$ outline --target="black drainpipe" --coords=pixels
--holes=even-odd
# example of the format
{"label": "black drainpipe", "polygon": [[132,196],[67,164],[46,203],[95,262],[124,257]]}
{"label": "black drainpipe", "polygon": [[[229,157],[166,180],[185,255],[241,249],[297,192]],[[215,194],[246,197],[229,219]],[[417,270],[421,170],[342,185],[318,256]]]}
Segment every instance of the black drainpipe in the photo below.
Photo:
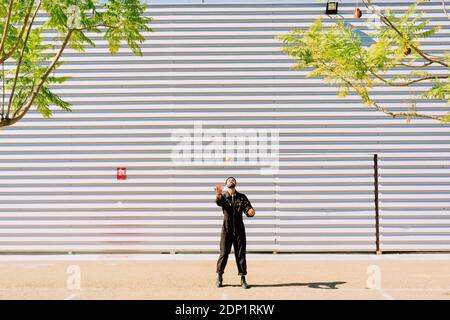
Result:
{"label": "black drainpipe", "polygon": [[379,213],[379,200],[378,193],[379,195],[378,186],[378,155],[374,153],[374,190],[375,212],[375,218],[376,240],[376,254],[381,254],[382,252],[380,248],[380,234]]}

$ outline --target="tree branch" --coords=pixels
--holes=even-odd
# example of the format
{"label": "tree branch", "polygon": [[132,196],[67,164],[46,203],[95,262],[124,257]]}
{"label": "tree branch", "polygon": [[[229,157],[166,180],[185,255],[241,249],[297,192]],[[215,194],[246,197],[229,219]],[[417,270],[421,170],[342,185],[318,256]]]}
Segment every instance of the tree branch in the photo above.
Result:
{"label": "tree branch", "polygon": [[409,86],[409,85],[423,81],[437,79],[448,79],[450,76],[446,75],[448,76],[429,76],[417,79],[412,80],[408,82],[401,83],[397,83],[388,81],[387,84],[391,85],[392,86]]}
{"label": "tree branch", "polygon": [[3,55],[3,51],[6,40],[8,30],[10,23],[12,12],[13,10],[14,0],[10,0],[10,4],[8,10],[6,21],[3,32],[2,37],[0,44],[0,51]]}
{"label": "tree branch", "polygon": [[59,51],[48,68],[44,74],[36,87],[33,86],[32,92],[28,100],[24,105],[25,106],[21,114],[16,117],[17,113],[21,110],[23,106],[15,111],[13,118],[13,122],[8,125],[10,125],[18,121],[23,118],[23,117],[28,111],[32,105],[42,86],[45,82],[60,58],[63,52],[69,41],[74,29],[69,29],[67,34],[63,42]]}
{"label": "tree branch", "polygon": [[33,24],[36,16],[41,4],[41,2],[39,2],[34,13],[28,29],[27,32],[24,42],[21,54],[18,61],[13,85],[10,95],[8,105],[6,116],[6,118],[9,118],[10,109],[11,109],[15,91],[20,70],[21,65],[25,51],[26,46]]}
{"label": "tree branch", "polygon": [[[381,106],[368,97],[368,104],[379,111],[391,116],[394,118],[399,117],[405,117],[412,118],[410,117],[423,118],[432,119],[440,121],[444,120],[446,116],[436,116],[414,112],[392,112]],[[361,97],[365,96],[352,82],[348,80],[344,77],[340,75],[336,75],[340,80],[344,82],[350,87]],[[325,62],[321,62],[324,67],[330,72],[333,73],[334,68],[330,67]]]}
{"label": "tree branch", "polygon": [[399,83],[393,82],[382,77],[377,74],[370,69],[368,69],[371,74],[376,78],[383,82],[383,83],[387,84],[391,86],[407,86],[423,81],[437,79],[446,79],[450,78],[450,75],[444,76],[428,76],[416,79],[406,82]]}
{"label": "tree branch", "polygon": [[[373,99],[368,98],[368,104],[378,110],[384,113],[393,117],[394,118],[398,117],[417,118],[424,118],[438,120],[438,121],[442,121],[445,117],[441,116],[437,116],[425,114],[423,114],[415,112],[392,112],[381,106],[372,100]],[[363,95],[357,87],[351,82],[347,80],[343,77],[339,76],[339,78],[353,88],[357,94],[361,96]]]}
{"label": "tree branch", "polygon": [[359,55],[359,61],[365,66],[372,76],[379,80],[383,83],[392,86],[408,86],[415,83],[428,80],[437,79],[449,79],[450,75],[442,76],[428,76],[406,82],[401,83],[397,83],[389,80],[381,76],[374,71],[373,72],[373,68],[366,63],[361,55]]}
{"label": "tree branch", "polygon": [[111,26],[104,24],[95,24],[97,25],[93,25],[80,28],[70,28],[75,31],[76,30],[80,31],[87,30],[91,28],[103,27],[107,28],[116,29],[120,27],[118,26]]}
{"label": "tree branch", "polygon": [[14,46],[4,55],[3,56],[3,51],[1,51],[2,56],[0,58],[0,63],[4,62],[6,60],[12,56],[17,49],[20,43],[20,41],[25,31],[28,24],[28,21],[34,4],[34,0],[32,0],[32,3],[31,3],[28,11],[24,19],[24,23],[23,24],[20,32],[16,42]]}
{"label": "tree branch", "polygon": [[405,64],[403,63],[398,63],[397,66],[403,66],[413,68],[419,68],[426,67],[434,63],[429,61],[430,62],[425,63],[422,65],[417,65],[417,66]]}
{"label": "tree branch", "polygon": [[2,103],[1,120],[5,119],[4,118],[4,114],[5,100],[5,82],[6,84],[5,77],[4,66],[4,62],[2,62]]}
{"label": "tree branch", "polygon": [[414,49],[421,57],[430,62],[436,63],[446,67],[449,68],[448,64],[442,61],[438,60],[432,58],[417,47],[411,42],[409,38],[405,37],[405,35],[384,15],[380,13],[372,8],[370,8],[370,6],[365,0],[361,0],[366,7],[368,9],[373,13],[374,13],[380,17],[381,21],[392,29],[403,39],[404,39],[408,42],[408,46],[412,49]]}

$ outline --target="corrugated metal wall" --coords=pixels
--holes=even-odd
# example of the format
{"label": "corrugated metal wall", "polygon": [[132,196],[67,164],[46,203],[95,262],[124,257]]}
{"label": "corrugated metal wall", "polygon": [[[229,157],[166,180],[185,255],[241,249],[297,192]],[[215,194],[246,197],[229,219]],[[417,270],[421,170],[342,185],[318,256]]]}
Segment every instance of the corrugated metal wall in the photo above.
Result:
{"label": "corrugated metal wall", "polygon": [[[258,214],[254,219],[245,218],[249,251],[375,251],[373,153],[379,154],[381,250],[450,250],[450,127],[430,120],[414,120],[410,125],[401,119],[391,119],[376,111],[364,108],[354,94],[340,99],[332,88],[318,79],[305,78],[307,71],[291,70],[293,62],[280,51],[280,43],[273,37],[294,28],[306,28],[321,14],[327,24],[332,20],[323,14],[323,3],[284,3],[275,1],[271,3],[150,5],[147,14],[154,18],[153,33],[147,33],[142,58],[131,56],[127,50],[116,56],[109,56],[105,41],[95,35],[97,47],[81,55],[67,49],[59,74],[73,76],[72,80],[58,86],[55,91],[74,105],[72,114],[55,110],[53,119],[44,119],[33,110],[18,124],[0,131],[0,252],[73,252],[217,251],[222,218],[221,212],[214,202],[213,186],[232,174],[238,179],[238,190],[247,194]],[[220,164],[195,163],[190,165],[174,164],[172,154],[175,144],[172,136],[177,129],[192,130],[196,121],[206,129],[277,129],[279,133],[280,169],[276,174],[263,174],[259,166],[224,161]],[[438,0],[422,5],[432,25],[443,26],[437,36],[422,43],[427,51],[440,52],[450,47],[450,24]],[[423,91],[423,85],[410,88],[375,88],[376,96],[393,110],[402,110],[410,93]],[[368,31],[365,19],[351,20],[354,4],[340,3],[341,14],[363,32]],[[443,102],[418,103],[418,109],[439,114],[449,109]],[[407,1],[379,1],[397,11],[406,10]],[[116,167],[127,167],[127,180],[116,180]],[[436,67],[432,71],[440,75],[446,71]]]}

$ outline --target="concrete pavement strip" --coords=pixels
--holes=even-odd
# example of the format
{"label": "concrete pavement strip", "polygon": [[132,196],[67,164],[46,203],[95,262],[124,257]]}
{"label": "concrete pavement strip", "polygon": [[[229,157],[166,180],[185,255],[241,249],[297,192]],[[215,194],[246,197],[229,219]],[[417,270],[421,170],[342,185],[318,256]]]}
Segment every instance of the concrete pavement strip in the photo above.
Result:
{"label": "concrete pavement strip", "polygon": [[450,254],[385,254],[381,255],[367,254],[254,254],[248,253],[247,257],[248,269],[247,281],[251,287],[246,290],[241,288],[233,253],[231,253],[224,276],[224,288],[215,288],[215,269],[217,254],[159,254],[33,255],[0,255],[0,299],[151,299],[160,300],[171,299],[180,300],[203,299],[234,300],[273,299],[277,300],[330,299],[450,299]]}

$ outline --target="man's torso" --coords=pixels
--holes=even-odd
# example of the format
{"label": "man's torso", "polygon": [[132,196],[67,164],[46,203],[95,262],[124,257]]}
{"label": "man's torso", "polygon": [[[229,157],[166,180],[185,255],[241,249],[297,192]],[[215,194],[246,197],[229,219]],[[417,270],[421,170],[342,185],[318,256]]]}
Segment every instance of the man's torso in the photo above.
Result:
{"label": "man's torso", "polygon": [[245,232],[245,229],[243,221],[243,215],[245,195],[237,191],[236,191],[233,196],[227,192],[223,192],[221,196],[224,196],[226,200],[229,205],[223,208],[224,216],[223,228],[225,232],[229,232],[240,233]]}

